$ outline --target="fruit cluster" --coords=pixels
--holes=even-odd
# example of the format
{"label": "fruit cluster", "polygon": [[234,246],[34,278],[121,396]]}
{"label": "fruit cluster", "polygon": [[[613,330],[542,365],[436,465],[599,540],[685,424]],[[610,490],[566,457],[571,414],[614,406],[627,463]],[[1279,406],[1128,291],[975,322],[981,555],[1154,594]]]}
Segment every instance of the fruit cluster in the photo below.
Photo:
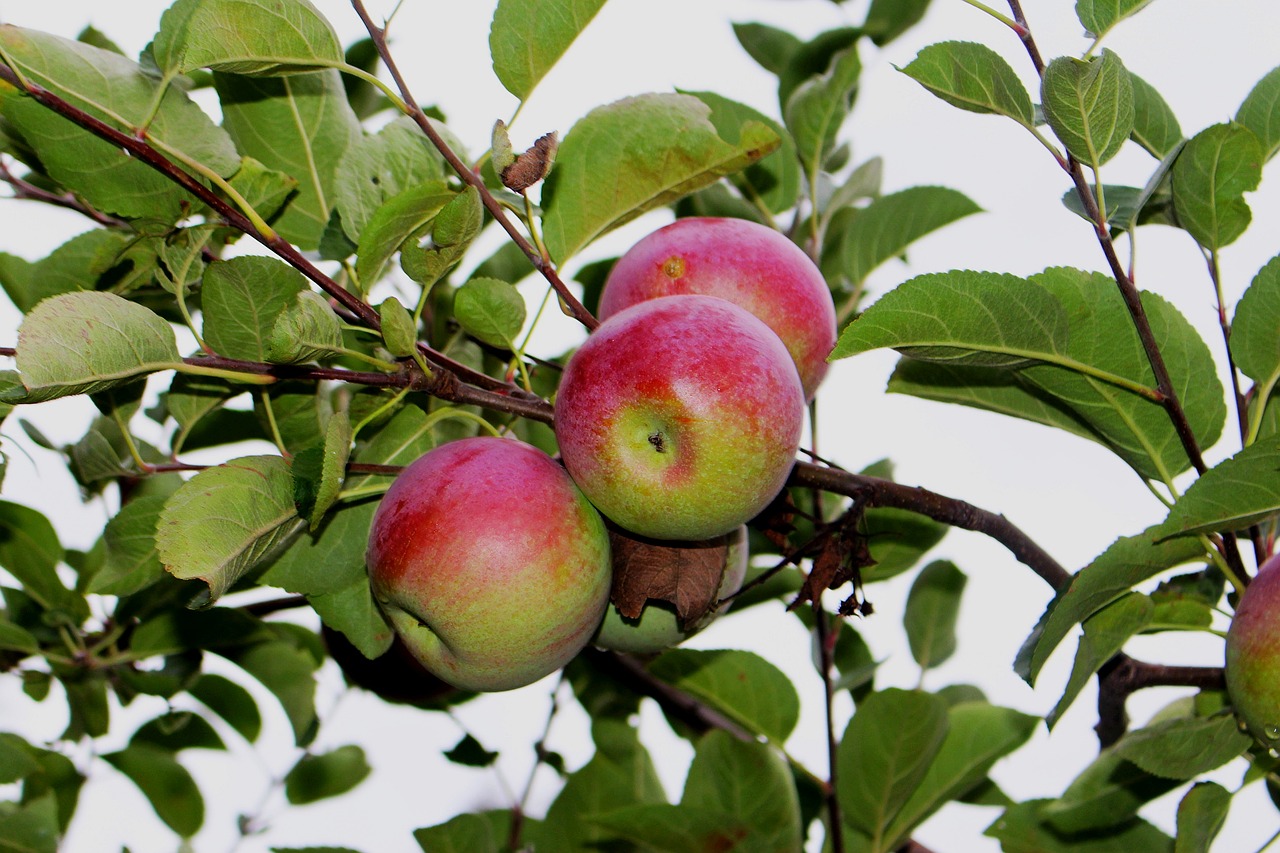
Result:
{"label": "fruit cluster", "polygon": [[[805,408],[823,377],[836,335],[834,303],[820,271],[794,243],[774,230],[743,219],[684,218],[642,239],[615,264],[601,296],[600,323],[565,366],[556,400],[555,431],[561,461],[516,440],[486,437],[455,441],[433,449],[405,469],[383,498],[373,522],[366,556],[373,591],[401,640],[428,671],[461,689],[491,691],[522,687],[563,666],[588,644],[629,652],[654,652],[677,644],[715,618],[715,603],[741,586],[748,559],[744,524],[766,507],[783,488],[801,440]],[[625,565],[630,574],[671,575],[685,567],[700,583],[680,582],[670,600],[627,600],[613,585],[614,568]]]}

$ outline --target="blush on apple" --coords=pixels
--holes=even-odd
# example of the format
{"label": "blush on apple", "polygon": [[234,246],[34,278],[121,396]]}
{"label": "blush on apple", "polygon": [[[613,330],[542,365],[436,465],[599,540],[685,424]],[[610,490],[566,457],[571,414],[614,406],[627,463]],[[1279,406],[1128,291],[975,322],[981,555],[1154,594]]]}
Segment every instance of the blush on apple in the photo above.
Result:
{"label": "blush on apple", "polygon": [[795,362],[807,399],[812,399],[828,368],[827,358],[837,339],[836,313],[831,293],[819,269],[797,245],[774,229],[748,220],[710,217],[683,218],[642,238],[615,263],[600,298],[599,314],[602,320],[632,305],[652,298],[682,294],[700,294],[717,296],[738,304],[765,322],[785,344]]}
{"label": "blush on apple", "polygon": [[764,323],[734,303],[712,296],[682,295],[653,299],[634,305],[603,322],[568,360],[556,400],[555,432],[563,462],[576,483],[602,513],[628,532],[659,539],[702,540],[728,533],[760,512],[784,486],[801,439],[805,407],[804,395],[794,364],[780,340]]}
{"label": "blush on apple", "polygon": [[610,548],[605,523],[562,468],[541,450],[513,439],[482,437],[449,442],[428,452],[403,470],[379,504],[372,525],[366,558],[373,593],[401,639],[423,666],[441,679],[463,690],[500,691],[527,685],[562,667],[587,644],[603,618],[611,582]]}
{"label": "blush on apple", "polygon": [[1240,598],[1227,633],[1225,675],[1228,693],[1238,715],[1260,741],[1272,747],[1280,746],[1280,552],[1263,564]]}

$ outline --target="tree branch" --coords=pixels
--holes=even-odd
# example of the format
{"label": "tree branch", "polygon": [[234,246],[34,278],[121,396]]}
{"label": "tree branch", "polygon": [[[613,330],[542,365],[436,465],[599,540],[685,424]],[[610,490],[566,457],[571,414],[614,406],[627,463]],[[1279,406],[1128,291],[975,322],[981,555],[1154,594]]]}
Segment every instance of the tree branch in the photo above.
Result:
{"label": "tree branch", "polygon": [[1217,690],[1226,689],[1223,667],[1172,666],[1145,662],[1120,653],[1107,662],[1098,672],[1099,689],[1098,698],[1099,721],[1094,727],[1102,748],[1113,744],[1125,734],[1129,721],[1125,705],[1128,697],[1140,689],[1157,686],[1193,687],[1202,690]]}

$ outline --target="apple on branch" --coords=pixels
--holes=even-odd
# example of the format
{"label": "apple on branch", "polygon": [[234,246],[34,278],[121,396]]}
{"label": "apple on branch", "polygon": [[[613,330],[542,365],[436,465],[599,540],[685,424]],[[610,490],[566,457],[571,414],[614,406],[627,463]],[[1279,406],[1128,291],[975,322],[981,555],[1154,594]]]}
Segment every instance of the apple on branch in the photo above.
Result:
{"label": "apple on branch", "polygon": [[1263,564],[1240,598],[1227,633],[1225,675],[1228,694],[1237,713],[1258,740],[1270,748],[1280,745],[1280,553],[1276,553]]}

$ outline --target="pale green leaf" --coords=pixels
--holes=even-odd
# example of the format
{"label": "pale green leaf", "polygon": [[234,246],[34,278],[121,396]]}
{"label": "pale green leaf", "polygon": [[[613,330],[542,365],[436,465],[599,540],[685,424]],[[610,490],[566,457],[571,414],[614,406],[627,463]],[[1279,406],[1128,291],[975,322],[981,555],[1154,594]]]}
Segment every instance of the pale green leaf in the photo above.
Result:
{"label": "pale green leaf", "polygon": [[272,349],[272,334],[280,317],[297,304],[298,295],[309,287],[301,273],[276,258],[261,256],[242,256],[211,264],[206,271],[202,291],[204,341],[218,354],[228,358],[261,361],[267,360]]}
{"label": "pale green leaf", "polygon": [[709,703],[752,731],[781,743],[790,735],[799,719],[799,699],[794,687],[784,673],[756,654],[739,650],[711,650],[673,649],[660,656],[649,668],[653,675]]}
{"label": "pale green leaf", "polygon": [[164,495],[145,495],[129,500],[107,523],[103,535],[106,553],[103,567],[93,578],[88,591],[95,593],[122,596],[141,590],[164,577],[165,573],[156,550],[156,525],[166,499]]}
{"label": "pale green leaf", "polygon": [[1163,538],[1214,531],[1226,532],[1243,530],[1280,512],[1280,436],[1271,436],[1254,443],[1205,472],[1182,494],[1156,532]]}
{"label": "pale green leaf", "polygon": [[276,319],[267,342],[265,360],[273,363],[290,364],[319,360],[343,345],[341,324],[328,300],[316,291],[306,289],[298,292],[293,303]]}
{"label": "pale green leaf", "polygon": [[376,211],[384,204],[407,189],[444,179],[444,162],[419,127],[405,116],[386,124],[376,135],[366,137],[349,148],[338,164],[335,180],[336,208],[341,218],[342,229],[352,243],[359,245],[363,231]]}
{"label": "pale green leaf", "polygon": [[753,199],[775,213],[781,213],[794,207],[801,188],[801,180],[796,144],[780,123],[752,108],[709,91],[692,91],[684,93],[694,95],[712,108],[709,119],[721,135],[727,138],[748,121],[757,121],[771,128],[781,139],[779,147],[761,160],[730,176],[729,180],[744,197]]}
{"label": "pale green leaf", "polygon": [[514,349],[514,341],[523,326],[526,315],[526,307],[523,298],[515,287],[507,282],[486,278],[474,278],[465,283],[457,292],[454,299],[454,315],[465,331],[479,340],[492,346]]}
{"label": "pale green leaf", "polygon": [[1134,108],[1133,85],[1129,74],[1116,54],[1105,49],[1101,56],[1086,60],[1060,57],[1050,62],[1043,75],[1041,91],[1042,105],[1047,122],[1072,155],[1083,163],[1096,168],[1108,161],[1118,152],[1134,128]]}
{"label": "pale green leaf", "polygon": [[1224,825],[1231,802],[1231,793],[1215,782],[1199,782],[1191,787],[1179,803],[1176,818],[1177,831],[1174,853],[1209,853],[1212,842]]}
{"label": "pale green leaf", "polygon": [[447,203],[455,197],[455,193],[448,191],[442,183],[428,182],[410,187],[389,199],[374,211],[361,232],[357,250],[357,271],[362,289],[368,291],[381,278],[387,262],[405,242],[423,231]]}
{"label": "pale green leaf", "polygon": [[1143,630],[1153,619],[1155,606],[1149,597],[1138,593],[1130,593],[1107,605],[1082,622],[1082,633],[1072,670],[1062,696],[1046,718],[1046,725],[1051,730],[1096,672],[1122,648],[1129,638]]}
{"label": "pale green leaf", "polygon": [[1280,66],[1273,69],[1263,76],[1248,94],[1237,111],[1235,121],[1253,131],[1260,142],[1265,160],[1271,159],[1280,148]]}
{"label": "pale green leaf", "polygon": [[[484,213],[478,192],[474,187],[468,187],[444,205],[431,224],[429,240],[408,241],[401,246],[401,267],[408,276],[425,288],[432,286],[455,264],[460,260],[483,226]],[[519,253],[518,247],[508,243],[514,249]],[[473,275],[480,275],[479,271],[473,271]]]}
{"label": "pale green leaf", "polygon": [[910,589],[906,603],[903,620],[912,656],[923,669],[939,666],[953,655],[957,646],[956,627],[962,593],[967,583],[967,577],[954,564],[947,561],[935,561],[926,566],[917,576]]}
{"label": "pale green leaf", "polygon": [[1248,228],[1252,214],[1242,195],[1258,187],[1264,158],[1262,147],[1254,133],[1242,125],[1231,123],[1214,125],[1198,133],[1187,142],[1172,169],[1173,200],[1179,223],[1206,249],[1215,251],[1235,241]]}
{"label": "pale green leaf", "polygon": [[179,0],[164,13],[152,49],[157,64],[166,74],[183,73],[202,68],[241,74],[264,75],[296,74],[342,63],[345,54],[331,25],[308,0]]}
{"label": "pale green leaf", "polygon": [[1152,0],[1076,0],[1075,8],[1078,19],[1088,32],[1098,40],[1116,24],[1139,11]]}
{"label": "pale green leaf", "polygon": [[507,91],[524,101],[544,76],[556,63],[604,4],[605,0],[500,0],[495,10],[489,35],[489,44],[494,72]]}
{"label": "pale green leaf", "polygon": [[1183,139],[1181,128],[1171,108],[1156,89],[1136,74],[1129,72],[1134,101],[1134,124],[1131,133],[1134,140],[1151,154],[1159,159],[1166,157]]}
{"label": "pale green leaf", "polygon": [[1230,349],[1236,365],[1245,375],[1257,382],[1264,392],[1269,392],[1280,380],[1280,273],[1280,255],[1266,263],[1258,272],[1237,304],[1231,326]]}
{"label": "pale green leaf", "polygon": [[804,172],[811,177],[816,176],[835,147],[838,133],[852,107],[862,67],[855,43],[834,56],[826,72],[804,81],[789,95],[783,110],[784,122],[794,141]]}
{"label": "pale green leaf", "polygon": [[913,78],[933,94],[956,107],[973,112],[1004,115],[1029,128],[1034,127],[1034,112],[1030,95],[1006,60],[990,48],[979,43],[951,41],[931,45],[921,50],[915,59],[900,70]]}
{"label": "pale green leaf", "polygon": [[378,306],[382,336],[389,352],[396,357],[408,357],[416,351],[418,334],[413,317],[395,296],[390,296]]}

